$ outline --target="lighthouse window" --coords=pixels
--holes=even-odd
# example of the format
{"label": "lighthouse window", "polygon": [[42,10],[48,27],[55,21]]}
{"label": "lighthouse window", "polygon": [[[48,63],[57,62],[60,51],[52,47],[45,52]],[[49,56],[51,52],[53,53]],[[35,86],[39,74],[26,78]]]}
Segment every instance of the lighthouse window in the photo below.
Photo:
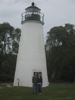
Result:
{"label": "lighthouse window", "polygon": [[37,14],[37,12],[34,12],[34,14]]}
{"label": "lighthouse window", "polygon": [[38,15],[40,15],[40,12],[38,12]]}
{"label": "lighthouse window", "polygon": [[32,12],[26,12],[26,16],[28,14],[32,14]]}
{"label": "lighthouse window", "polygon": [[26,14],[29,14],[29,12],[26,12]]}
{"label": "lighthouse window", "polygon": [[31,14],[31,12],[28,13]]}

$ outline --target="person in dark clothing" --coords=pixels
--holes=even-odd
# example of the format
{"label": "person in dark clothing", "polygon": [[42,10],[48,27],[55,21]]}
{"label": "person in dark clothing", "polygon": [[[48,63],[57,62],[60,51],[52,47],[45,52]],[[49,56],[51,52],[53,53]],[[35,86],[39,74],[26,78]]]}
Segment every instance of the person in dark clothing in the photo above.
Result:
{"label": "person in dark clothing", "polygon": [[36,86],[36,95],[37,93],[37,73],[36,71],[35,76],[33,76],[32,81],[33,84],[32,89],[32,94],[34,94],[34,89]]}
{"label": "person in dark clothing", "polygon": [[41,95],[42,89],[42,78],[40,74],[38,74],[37,83],[39,95]]}

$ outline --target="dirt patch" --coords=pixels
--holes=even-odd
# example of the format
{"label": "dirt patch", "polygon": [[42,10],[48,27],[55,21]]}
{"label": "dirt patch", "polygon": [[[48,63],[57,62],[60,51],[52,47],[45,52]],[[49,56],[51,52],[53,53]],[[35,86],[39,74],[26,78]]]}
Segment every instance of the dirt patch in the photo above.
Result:
{"label": "dirt patch", "polygon": [[7,87],[13,87],[9,84],[7,84]]}

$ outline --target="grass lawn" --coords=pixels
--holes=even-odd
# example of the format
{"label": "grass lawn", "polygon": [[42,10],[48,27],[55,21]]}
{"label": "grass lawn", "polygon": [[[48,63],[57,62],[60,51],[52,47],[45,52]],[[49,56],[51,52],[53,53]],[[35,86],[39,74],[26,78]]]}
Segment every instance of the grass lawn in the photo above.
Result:
{"label": "grass lawn", "polygon": [[[7,87],[7,83],[0,83],[0,87],[2,87],[0,90],[0,100],[75,100],[75,84],[73,83],[51,83],[50,86],[42,89],[42,95],[41,96],[37,94],[32,94],[32,88],[24,87],[12,87],[14,88]],[[8,83],[11,84],[12,86],[12,83]]]}

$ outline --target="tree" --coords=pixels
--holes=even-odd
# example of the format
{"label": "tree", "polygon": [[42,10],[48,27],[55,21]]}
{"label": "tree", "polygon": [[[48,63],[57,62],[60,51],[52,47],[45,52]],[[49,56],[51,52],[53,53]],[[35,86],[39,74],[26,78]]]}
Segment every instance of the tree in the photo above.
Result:
{"label": "tree", "polygon": [[0,82],[13,82],[15,70],[16,64],[17,55],[11,55],[11,56],[8,54],[7,53],[4,57],[4,59],[2,63],[1,68],[0,78]]}
{"label": "tree", "polygon": [[60,79],[67,81],[71,81],[71,82],[73,81],[75,77],[75,72],[74,74],[75,68],[75,61],[74,63],[75,55],[75,30],[73,29],[73,25],[69,24],[65,24],[65,27],[63,27],[61,26],[52,28],[48,33],[47,38],[46,44],[47,60],[49,77],[55,72],[55,78]]}
{"label": "tree", "polygon": [[16,29],[8,23],[7,22],[5,23],[0,24],[0,82],[2,82],[13,81],[15,69],[17,56],[18,52],[19,43],[21,34],[21,29],[17,28]]}
{"label": "tree", "polygon": [[[10,53],[14,52],[13,49],[14,44],[15,46],[14,42],[16,42],[17,45],[19,45],[20,38],[21,34],[21,29],[17,28],[16,29],[8,23],[2,23],[4,24],[0,24],[0,40],[1,42],[0,43],[3,43],[3,48],[0,48],[4,50],[2,50],[4,54]],[[18,50],[18,46],[16,46],[16,47]]]}
{"label": "tree", "polygon": [[12,33],[13,33],[14,29],[14,27],[13,27],[8,23],[2,23],[4,24],[0,24],[0,38],[2,42],[3,40],[3,52],[6,53],[6,46],[9,45],[9,38]]}
{"label": "tree", "polygon": [[18,54],[18,51],[20,39],[21,33],[21,29],[17,28],[16,27],[14,34],[12,36],[13,40],[12,45],[12,53],[14,53]]}

